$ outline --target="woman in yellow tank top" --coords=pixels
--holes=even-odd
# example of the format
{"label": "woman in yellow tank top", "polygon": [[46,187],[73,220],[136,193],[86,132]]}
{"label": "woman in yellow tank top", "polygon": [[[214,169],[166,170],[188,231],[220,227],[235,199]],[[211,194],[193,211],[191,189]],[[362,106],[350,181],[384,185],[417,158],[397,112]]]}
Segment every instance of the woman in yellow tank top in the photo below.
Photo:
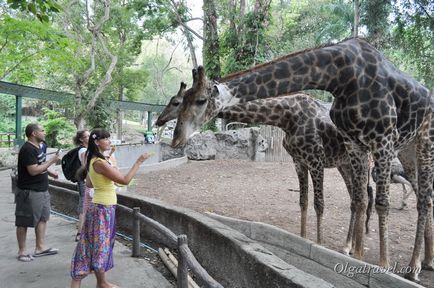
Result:
{"label": "woman in yellow tank top", "polygon": [[92,201],[87,210],[81,237],[78,243],[73,256],[71,266],[71,288],[80,287],[82,279],[94,270],[97,281],[97,287],[118,287],[106,281],[105,272],[113,268],[113,249],[116,231],[115,226],[115,212],[117,200],[114,183],[128,185],[138,170],[140,165],[151,156],[146,153],[140,155],[131,169],[126,175],[122,175],[117,168],[112,166],[106,159],[103,154],[105,150],[110,150],[110,133],[103,129],[94,129],[90,134],[88,145],[88,154],[86,170],[87,172],[86,185],[94,188],[94,195]]}

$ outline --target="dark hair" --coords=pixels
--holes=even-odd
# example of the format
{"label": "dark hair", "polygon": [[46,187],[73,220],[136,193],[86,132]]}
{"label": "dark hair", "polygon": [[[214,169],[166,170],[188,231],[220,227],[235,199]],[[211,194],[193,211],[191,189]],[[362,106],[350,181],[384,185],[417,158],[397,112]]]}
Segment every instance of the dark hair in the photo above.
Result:
{"label": "dark hair", "polygon": [[40,125],[36,123],[31,123],[26,126],[25,133],[27,138],[31,137],[33,132],[39,130],[40,130]]}
{"label": "dark hair", "polygon": [[84,129],[85,130],[79,130],[77,131],[75,136],[73,137],[73,141],[74,145],[78,146],[83,145],[83,143],[81,139],[82,139],[84,135],[88,130]]}
{"label": "dark hair", "polygon": [[87,153],[86,171],[89,171],[89,166],[92,158],[97,157],[105,160],[105,159],[104,155],[100,152],[98,147],[96,143],[94,142],[97,140],[108,138],[110,137],[110,133],[106,130],[102,128],[94,128],[90,133],[88,144]]}
{"label": "dark hair", "polygon": [[109,132],[102,128],[94,128],[90,133],[87,150],[86,153],[87,157],[86,158],[86,165],[85,167],[81,167],[77,170],[76,175],[77,179],[82,180],[83,182],[86,177],[89,170],[90,163],[92,158],[97,157],[105,160],[106,158],[104,156],[99,150],[98,146],[96,145],[95,140],[105,139],[110,137],[110,133]]}

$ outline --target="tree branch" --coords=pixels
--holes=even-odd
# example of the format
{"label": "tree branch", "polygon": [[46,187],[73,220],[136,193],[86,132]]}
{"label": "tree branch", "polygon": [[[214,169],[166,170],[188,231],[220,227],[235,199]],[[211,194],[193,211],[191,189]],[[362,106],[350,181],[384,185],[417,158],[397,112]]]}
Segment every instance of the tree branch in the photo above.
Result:
{"label": "tree branch", "polygon": [[5,39],[5,40],[4,44],[0,47],[0,54],[4,48],[5,48],[8,43],[9,34],[8,34]]}
{"label": "tree branch", "polygon": [[177,22],[187,30],[191,32],[193,34],[198,38],[201,40],[203,40],[203,37],[196,32],[191,28],[184,23],[181,18],[181,17],[177,11],[177,7],[178,5],[173,1],[175,0],[171,0],[172,7],[168,7],[171,8],[173,8],[172,11],[175,15],[176,19]]}
{"label": "tree branch", "polygon": [[416,4],[417,2],[417,4],[426,15],[431,21],[432,19],[432,18],[430,14],[428,13],[423,5],[418,2],[420,1],[415,1]]}
{"label": "tree branch", "polygon": [[7,76],[14,70],[22,63],[31,57],[43,51],[43,49],[39,50],[37,50],[37,51],[26,56],[22,58],[13,66],[5,71],[1,77],[0,75],[0,79],[4,79]]}

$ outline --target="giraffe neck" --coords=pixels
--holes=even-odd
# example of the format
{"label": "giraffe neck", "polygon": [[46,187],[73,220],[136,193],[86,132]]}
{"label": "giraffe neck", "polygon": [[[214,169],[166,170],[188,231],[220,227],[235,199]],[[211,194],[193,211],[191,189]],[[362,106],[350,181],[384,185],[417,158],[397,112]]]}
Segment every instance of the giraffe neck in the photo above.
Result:
{"label": "giraffe neck", "polygon": [[[240,102],[245,102],[260,98],[269,98],[288,94],[292,92],[300,91],[310,89],[326,90],[337,96],[342,93],[351,91],[343,91],[350,81],[357,81],[354,70],[357,64],[361,63],[361,56],[367,49],[372,55],[372,51],[379,53],[375,49],[362,40],[358,39],[351,39],[338,44],[299,52],[282,57],[274,61],[257,66],[247,71],[224,78],[221,86],[218,92],[229,94]],[[232,99],[232,103],[237,102]]]}
{"label": "giraffe neck", "polygon": [[[326,117],[328,110],[317,101],[303,93],[294,95],[269,99],[264,99],[251,101],[244,103],[239,103],[235,105],[224,108],[217,116],[226,120],[242,122],[250,124],[263,124],[276,126],[288,131],[292,127],[297,126],[299,121],[305,122],[309,118],[313,119],[315,117]],[[305,119],[300,119],[304,117]]]}

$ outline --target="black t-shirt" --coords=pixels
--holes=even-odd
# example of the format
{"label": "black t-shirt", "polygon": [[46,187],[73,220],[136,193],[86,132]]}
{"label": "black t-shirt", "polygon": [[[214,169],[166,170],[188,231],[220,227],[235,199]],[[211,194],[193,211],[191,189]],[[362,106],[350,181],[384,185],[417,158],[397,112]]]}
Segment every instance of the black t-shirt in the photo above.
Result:
{"label": "black t-shirt", "polygon": [[48,191],[48,175],[47,171],[37,175],[31,176],[28,171],[27,166],[36,164],[41,165],[46,159],[46,155],[42,149],[34,146],[34,145],[26,141],[21,148],[18,155],[18,177],[17,186],[21,189],[25,189],[37,191]]}

